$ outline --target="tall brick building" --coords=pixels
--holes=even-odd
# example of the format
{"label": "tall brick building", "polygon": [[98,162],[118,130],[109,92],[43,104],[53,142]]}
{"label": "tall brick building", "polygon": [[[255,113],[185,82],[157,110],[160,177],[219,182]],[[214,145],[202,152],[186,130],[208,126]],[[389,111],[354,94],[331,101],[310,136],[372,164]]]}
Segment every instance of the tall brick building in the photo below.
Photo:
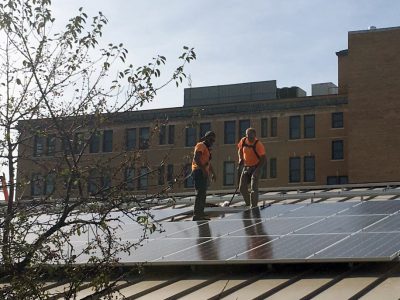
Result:
{"label": "tall brick building", "polygon": [[[109,185],[120,180],[127,182],[126,188],[138,192],[152,191],[177,179],[187,179],[174,183],[172,191],[179,192],[193,190],[191,179],[186,177],[192,156],[193,146],[202,134],[210,129],[216,132],[217,140],[214,146],[212,162],[218,179],[209,189],[233,189],[236,183],[237,143],[248,127],[255,127],[259,138],[267,148],[267,163],[261,175],[260,187],[271,187],[400,181],[397,163],[400,159],[400,98],[400,27],[348,32],[348,49],[337,52],[338,60],[338,88],[332,82],[312,85],[312,96],[308,95],[299,87],[278,88],[275,80],[247,83],[185,89],[184,107],[121,113],[105,126],[96,138],[91,138],[84,152],[85,160],[90,161],[107,158],[135,154],[135,163],[112,173],[116,176],[101,180]],[[24,197],[39,196],[55,189],[62,190],[62,183],[48,179],[46,171],[63,148],[60,140],[56,137],[31,136],[19,149],[18,180],[30,180],[32,188],[23,190]],[[75,134],[75,145],[88,134],[81,130]],[[129,180],[143,174],[138,180]],[[111,162],[107,169],[114,169]]]}

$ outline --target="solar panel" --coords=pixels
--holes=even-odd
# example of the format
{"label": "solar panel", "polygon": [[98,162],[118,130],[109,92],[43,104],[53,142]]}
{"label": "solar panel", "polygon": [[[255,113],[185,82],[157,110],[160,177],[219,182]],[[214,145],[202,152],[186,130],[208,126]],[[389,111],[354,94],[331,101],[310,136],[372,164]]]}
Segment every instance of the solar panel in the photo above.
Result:
{"label": "solar panel", "polygon": [[[143,246],[129,253],[121,253],[119,257],[122,263],[131,264],[139,263],[166,264],[184,264],[263,263],[301,262],[314,261],[333,261],[390,260],[396,257],[400,250],[400,231],[397,226],[400,222],[399,206],[400,201],[369,201],[367,202],[317,203],[305,205],[274,205],[264,208],[256,208],[233,214],[223,219],[215,219],[207,222],[203,221],[160,222],[163,231],[149,234]],[[126,223],[117,234],[122,241],[138,241],[144,230],[133,223]],[[82,249],[85,244],[85,238],[80,237],[73,241],[75,249]],[[87,260],[89,255],[79,257],[80,262]]]}
{"label": "solar panel", "polygon": [[[241,220],[228,220],[224,221],[220,221],[198,222],[198,227],[193,227],[183,231],[170,235],[171,238],[186,238],[209,237],[216,237],[229,234],[230,233],[244,228],[246,223]],[[254,220],[256,222],[260,222],[255,220]]]}
{"label": "solar panel", "polygon": [[212,239],[204,243],[199,244],[196,246],[164,257],[158,260],[157,263],[174,262],[189,262],[195,264],[213,261],[215,264],[221,263],[241,252],[244,252],[259,246],[270,242],[274,239],[279,238],[276,236],[260,236],[256,237],[228,237]]}
{"label": "solar panel", "polygon": [[[173,208],[167,208],[165,209],[150,209],[140,210],[136,211],[137,215],[135,217],[143,216],[150,217],[152,220],[157,221],[161,221],[173,218],[180,215],[190,214],[193,210],[192,208],[181,208],[177,209]],[[111,217],[123,222],[127,224],[136,222],[136,219],[131,219],[129,215],[128,217],[127,215],[120,212],[111,212],[110,215]]]}
{"label": "solar panel", "polygon": [[356,232],[369,226],[384,218],[384,216],[378,215],[368,215],[366,216],[336,216],[324,219],[319,222],[302,229],[301,229],[295,233],[302,234],[321,234],[342,233],[346,233],[350,234]]}
{"label": "solar panel", "polygon": [[256,263],[264,263],[275,262],[279,263],[286,262],[303,262],[311,255],[346,237],[344,234],[332,234],[328,235],[288,235],[278,239],[274,240],[269,243],[240,254],[231,258],[232,261],[236,261]]}
{"label": "solar panel", "polygon": [[250,219],[260,219],[273,218],[284,215],[292,211],[295,211],[304,206],[304,205],[295,204],[287,205],[283,205],[279,204],[275,205],[263,207],[258,207],[250,209],[245,210],[241,212],[232,214],[224,218],[226,221],[231,219],[235,220]]}
{"label": "solar panel", "polygon": [[268,219],[260,223],[255,223],[250,220],[243,220],[243,223],[246,225],[244,229],[234,232],[229,235],[234,236],[246,236],[269,235],[285,235],[322,220],[322,217],[311,217],[307,218],[282,218]]}
{"label": "solar panel", "polygon": [[[146,231],[149,239],[154,239],[173,235],[180,232],[187,230],[191,228],[197,228],[198,224],[196,222],[189,221],[185,222],[160,222],[155,223],[157,230],[153,232]],[[130,230],[125,227],[117,234],[123,239],[131,239],[138,238],[142,236],[144,232],[144,228],[139,225]]]}
{"label": "solar panel", "polygon": [[396,200],[393,200],[389,201],[365,201],[360,204],[340,213],[342,215],[361,215],[382,214],[391,214],[396,212],[400,210],[400,201]]}
{"label": "solar panel", "polygon": [[399,227],[400,221],[400,214],[395,214],[397,215],[392,215],[382,219],[382,221],[378,223],[373,225],[365,230],[367,232],[400,232],[400,225]]}
{"label": "solar panel", "polygon": [[354,206],[358,204],[354,202],[337,202],[335,203],[315,203],[306,205],[296,210],[289,212],[284,215],[286,217],[300,217],[321,216],[329,216],[349,209]]}
{"label": "solar panel", "polygon": [[362,261],[366,260],[371,261],[389,261],[394,259],[399,254],[400,248],[400,233],[370,233],[362,232],[351,236],[337,244],[330,247],[310,258],[315,261],[319,260],[328,261]]}

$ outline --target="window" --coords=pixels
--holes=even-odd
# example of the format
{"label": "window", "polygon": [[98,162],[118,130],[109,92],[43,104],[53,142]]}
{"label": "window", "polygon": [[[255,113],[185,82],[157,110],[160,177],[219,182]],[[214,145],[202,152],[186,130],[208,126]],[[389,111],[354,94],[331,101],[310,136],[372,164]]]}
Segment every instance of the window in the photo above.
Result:
{"label": "window", "polygon": [[100,150],[100,136],[99,132],[95,132],[91,135],[89,143],[89,152],[92,153],[98,153]]}
{"label": "window", "polygon": [[49,156],[53,156],[55,155],[56,147],[56,138],[54,134],[49,134],[47,138],[47,155]]}
{"label": "window", "polygon": [[165,166],[163,165],[158,168],[158,185],[164,185],[165,181],[164,179],[165,177]]}
{"label": "window", "polygon": [[236,122],[234,121],[225,121],[224,124],[224,143],[227,144],[235,144],[236,140],[235,132]]}
{"label": "window", "polygon": [[272,117],[271,120],[271,137],[276,137],[277,135],[277,119],[276,117]]}
{"label": "window", "polygon": [[74,140],[74,153],[77,154],[81,153],[83,151],[84,147],[84,134],[82,133],[75,133]]}
{"label": "window", "polygon": [[332,141],[332,160],[339,160],[344,159],[343,146],[343,140],[335,140],[337,141]]}
{"label": "window", "polygon": [[184,177],[185,175],[184,186],[186,188],[190,188],[194,187],[194,179],[192,175],[190,174],[192,173],[191,168],[191,164],[186,164],[184,168]]}
{"label": "window", "polygon": [[140,175],[138,183],[138,189],[142,190],[146,190],[148,186],[148,168],[146,167],[141,167],[140,170]]}
{"label": "window", "polygon": [[163,145],[166,144],[166,127],[165,125],[161,125],[159,135],[159,145]]}
{"label": "window", "polygon": [[268,175],[267,171],[268,173],[267,169],[267,165],[268,165],[266,161],[265,162],[261,170],[260,178],[263,179],[267,179],[267,173]]}
{"label": "window", "polygon": [[292,139],[299,139],[301,134],[300,133],[300,124],[301,120],[300,116],[291,116],[289,120],[289,138]]}
{"label": "window", "polygon": [[37,157],[43,156],[45,153],[45,146],[46,140],[45,136],[35,135],[34,138],[34,156]]}
{"label": "window", "polygon": [[168,164],[167,167],[167,179],[168,183],[172,184],[174,180],[174,166],[172,164]]}
{"label": "window", "polygon": [[98,193],[99,187],[99,179],[98,171],[94,169],[89,172],[88,181],[88,193],[91,195]]}
{"label": "window", "polygon": [[304,181],[307,182],[314,182],[315,180],[315,157],[313,156],[308,156],[304,157]]}
{"label": "window", "polygon": [[55,173],[49,173],[46,178],[45,187],[45,193],[46,195],[50,195],[54,192],[55,188],[55,181],[56,177]]}
{"label": "window", "polygon": [[301,175],[300,177],[301,172],[300,157],[292,157],[290,158],[289,159],[289,182],[293,183],[294,182],[300,182]]}
{"label": "window", "polygon": [[111,177],[109,173],[108,172],[104,174],[103,174],[101,178],[101,188],[103,192],[110,192],[109,190],[111,187]]}
{"label": "window", "polygon": [[305,115],[304,118],[304,138],[315,138],[315,115]]}
{"label": "window", "polygon": [[270,170],[270,178],[276,178],[277,176],[277,159],[275,158],[270,158],[269,162]]}
{"label": "window", "polygon": [[169,125],[168,128],[168,144],[174,144],[175,129],[175,125]]}
{"label": "window", "polygon": [[188,127],[187,126],[185,134],[186,133],[185,145],[186,147],[193,146],[196,144],[196,128],[194,127]]}
{"label": "window", "polygon": [[332,128],[343,128],[344,126],[343,116],[343,112],[334,112],[336,113],[332,113]]}
{"label": "window", "polygon": [[223,175],[224,173],[223,182],[224,186],[233,186],[235,181],[235,163],[232,161],[225,161],[224,164]]}
{"label": "window", "polygon": [[327,184],[330,185],[343,184],[347,184],[348,182],[348,176],[328,176],[327,179]]}
{"label": "window", "polygon": [[261,121],[261,137],[268,137],[268,119],[266,118],[262,118]]}
{"label": "window", "polygon": [[125,188],[128,190],[134,190],[135,186],[134,178],[135,176],[135,170],[133,167],[129,167],[125,169]]}
{"label": "window", "polygon": [[126,150],[130,151],[136,148],[137,132],[136,128],[128,128],[130,129],[126,129]]}
{"label": "window", "polygon": [[211,131],[211,123],[207,122],[208,123],[200,123],[200,126],[199,139],[204,136],[207,131]]}
{"label": "window", "polygon": [[113,130],[104,130],[103,135],[103,152],[112,152],[113,150]]}
{"label": "window", "polygon": [[72,147],[71,149],[72,145],[71,146],[72,141],[68,138],[70,137],[64,137],[62,140],[62,144],[63,150],[65,155],[68,155],[72,153]]}
{"label": "window", "polygon": [[39,196],[43,194],[44,190],[44,183],[43,176],[37,173],[33,174],[32,173],[31,186],[31,195],[34,196]]}
{"label": "window", "polygon": [[250,120],[240,120],[239,123],[239,138],[245,137],[246,135],[246,131],[249,127],[250,129]]}
{"label": "window", "polygon": [[143,127],[139,129],[139,149],[148,149],[149,147],[150,129],[149,127]]}

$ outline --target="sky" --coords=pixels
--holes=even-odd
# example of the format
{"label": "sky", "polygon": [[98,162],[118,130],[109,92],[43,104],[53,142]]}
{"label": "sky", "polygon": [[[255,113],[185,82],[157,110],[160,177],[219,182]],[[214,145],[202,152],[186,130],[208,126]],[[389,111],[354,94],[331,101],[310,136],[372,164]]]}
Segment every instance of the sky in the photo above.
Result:
{"label": "sky", "polygon": [[[400,1],[392,0],[246,0],[148,0],[144,1],[126,0],[53,0],[53,11],[58,21],[64,21],[75,14],[81,5],[89,16],[94,16],[99,10],[109,19],[103,37],[105,42],[124,43],[129,52],[128,61],[139,66],[145,64],[158,54],[166,56],[168,65],[167,72],[178,65],[177,57],[181,54],[183,46],[194,47],[198,58],[186,68],[186,73],[190,75],[192,87],[208,86],[258,81],[277,80],[277,87],[299,86],[311,96],[311,83],[332,82],[337,84],[337,59],[336,52],[347,48],[348,31],[367,30],[371,25],[379,28],[400,26]],[[183,89],[189,87],[188,80],[178,88],[172,85],[160,91],[153,103],[145,105],[145,109],[183,106]]]}

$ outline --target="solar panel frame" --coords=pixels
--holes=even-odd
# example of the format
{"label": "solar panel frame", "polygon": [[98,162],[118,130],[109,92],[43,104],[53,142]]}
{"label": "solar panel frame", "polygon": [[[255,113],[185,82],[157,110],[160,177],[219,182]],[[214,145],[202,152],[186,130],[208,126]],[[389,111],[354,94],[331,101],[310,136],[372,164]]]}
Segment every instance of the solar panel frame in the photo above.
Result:
{"label": "solar panel frame", "polygon": [[318,217],[311,217],[307,218],[281,218],[267,219],[262,222],[254,224],[250,224],[251,220],[243,220],[244,223],[248,221],[247,225],[251,225],[240,230],[232,232],[228,235],[235,236],[249,236],[272,235],[284,235],[295,232],[304,227],[309,226],[314,223],[322,220],[324,218]]}
{"label": "solar panel frame", "polygon": [[345,262],[350,261],[354,262],[369,261],[391,261],[400,255],[400,232],[396,233],[384,233],[360,232],[350,236],[342,241],[329,247],[318,253],[308,258],[309,261],[320,262],[327,262],[338,261]]}
{"label": "solar panel frame", "polygon": [[340,215],[369,215],[380,214],[389,215],[400,211],[400,201],[396,200],[391,200],[389,201],[362,201],[360,205],[356,205],[349,209],[340,213]]}
{"label": "solar panel frame", "polygon": [[[163,265],[222,264],[284,263],[303,262],[338,262],[361,261],[387,261],[395,259],[400,254],[400,230],[394,230],[400,219],[399,209],[400,200],[389,204],[381,201],[328,203],[284,205],[273,205],[269,207],[249,209],[224,218],[208,221],[154,222],[163,226],[164,232],[156,232],[148,236],[141,247],[130,253],[119,253],[120,262],[126,265],[141,263]],[[124,223],[117,237],[125,241],[138,242],[144,229],[135,223]],[[84,246],[86,237],[71,241],[79,249]],[[83,255],[78,259],[78,263],[82,263],[90,257]],[[347,254],[346,248],[354,248],[354,255]]]}
{"label": "solar panel frame", "polygon": [[350,234],[365,229],[382,220],[386,217],[382,215],[364,215],[348,216],[344,215],[342,216],[336,215],[322,220],[319,222],[297,231],[296,234],[326,234],[341,233]]}

